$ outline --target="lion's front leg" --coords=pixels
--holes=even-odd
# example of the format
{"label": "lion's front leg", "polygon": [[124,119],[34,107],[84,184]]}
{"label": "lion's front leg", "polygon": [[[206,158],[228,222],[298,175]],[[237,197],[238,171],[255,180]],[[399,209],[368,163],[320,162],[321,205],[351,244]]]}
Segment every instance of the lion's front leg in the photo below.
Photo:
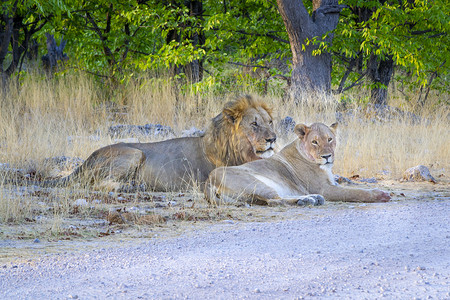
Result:
{"label": "lion's front leg", "polygon": [[295,206],[295,205],[302,206],[310,205],[315,206],[322,205],[326,202],[323,196],[318,194],[308,194],[310,195],[285,197],[278,199],[271,199],[267,200],[267,204],[270,206],[286,206],[288,205]]}
{"label": "lion's front leg", "polygon": [[378,189],[372,189],[368,190],[364,189],[352,188],[337,186],[329,186],[323,190],[323,194],[326,200],[329,201],[357,202],[365,202],[369,203],[374,202],[388,202],[390,199],[390,195],[387,193]]}

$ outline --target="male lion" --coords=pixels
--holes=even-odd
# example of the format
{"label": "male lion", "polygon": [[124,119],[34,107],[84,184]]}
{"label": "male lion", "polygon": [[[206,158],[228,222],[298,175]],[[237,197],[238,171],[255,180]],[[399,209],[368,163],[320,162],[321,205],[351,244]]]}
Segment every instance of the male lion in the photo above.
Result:
{"label": "male lion", "polygon": [[300,205],[309,204],[318,205],[324,203],[324,198],[329,201],[364,202],[386,202],[390,200],[390,196],[386,193],[377,189],[370,190],[342,187],[335,182],[331,169],[334,161],[334,153],[336,145],[335,134],[337,123],[333,124],[329,127],[321,123],[315,123],[310,126],[299,124],[293,129],[299,138],[285,147],[278,153],[267,159],[251,162],[238,166],[218,168],[211,172],[206,184],[205,195],[208,201],[212,204],[223,202],[234,202],[239,201],[267,205]]}
{"label": "male lion", "polygon": [[178,138],[154,143],[121,143],[107,146],[93,152],[82,165],[71,174],[58,180],[45,181],[44,186],[66,185],[72,180],[76,178],[98,183],[99,187],[109,189],[120,189],[124,183],[132,181],[145,184],[146,188],[155,191],[179,191],[187,189],[198,182],[202,188],[210,172],[216,167],[230,165],[237,165],[262,158],[270,157],[274,152],[273,148],[276,140],[272,122],[271,111],[266,104],[249,96],[243,96],[226,104],[221,113],[214,118],[203,136],[195,137]]}

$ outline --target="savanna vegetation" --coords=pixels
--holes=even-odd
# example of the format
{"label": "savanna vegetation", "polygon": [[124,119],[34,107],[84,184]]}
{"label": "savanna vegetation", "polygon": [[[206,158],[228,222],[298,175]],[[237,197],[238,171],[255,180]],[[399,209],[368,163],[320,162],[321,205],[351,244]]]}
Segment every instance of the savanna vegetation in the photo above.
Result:
{"label": "savanna vegetation", "polygon": [[[0,160],[3,180],[12,176],[45,177],[60,176],[72,170],[74,165],[55,166],[53,157],[86,158],[94,149],[128,138],[144,142],[166,138],[152,135],[112,136],[108,129],[117,124],[159,124],[172,127],[174,137],[193,127],[204,130],[208,120],[220,111],[224,103],[237,94],[250,93],[262,98],[273,107],[276,124],[288,115],[299,123],[340,121],[338,146],[334,172],[341,175],[397,180],[405,169],[420,164],[426,165],[439,174],[444,174],[450,164],[449,82],[450,6],[446,1],[373,1],[227,0],[223,1],[195,0],[79,1],[1,0],[2,12],[0,23]],[[93,196],[88,189],[72,193],[46,194],[26,193],[3,182],[0,194],[0,223],[37,222],[36,215],[45,214],[52,220],[48,232],[68,232],[60,226],[62,216],[107,216],[109,211],[102,206],[106,202],[120,208],[125,201],[138,206],[138,196]],[[228,211],[203,208],[198,216],[182,207],[168,213],[173,220],[228,218]],[[279,140],[281,147],[295,137],[281,132]],[[46,205],[38,209],[32,205],[38,195]],[[73,204],[82,197],[94,207]],[[197,196],[186,204],[204,201]],[[160,223],[160,218],[151,219],[148,223]]]}

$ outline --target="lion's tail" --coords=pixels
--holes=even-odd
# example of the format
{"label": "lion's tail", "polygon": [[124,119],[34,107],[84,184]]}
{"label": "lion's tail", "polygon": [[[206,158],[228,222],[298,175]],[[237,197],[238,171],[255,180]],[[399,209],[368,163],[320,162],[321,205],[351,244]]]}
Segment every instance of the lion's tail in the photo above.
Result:
{"label": "lion's tail", "polygon": [[24,178],[6,178],[3,180],[3,184],[20,185],[29,186],[33,185],[41,187],[64,187],[69,185],[69,183],[79,176],[82,171],[82,166],[81,166],[77,168],[72,173],[64,177],[53,179],[41,181],[37,180],[28,180]]}

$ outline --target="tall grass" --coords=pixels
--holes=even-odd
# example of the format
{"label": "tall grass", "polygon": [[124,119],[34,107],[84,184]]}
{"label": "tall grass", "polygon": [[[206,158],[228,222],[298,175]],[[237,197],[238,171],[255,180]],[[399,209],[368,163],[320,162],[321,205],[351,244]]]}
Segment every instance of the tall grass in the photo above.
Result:
{"label": "tall grass", "polygon": [[[94,150],[117,141],[107,133],[110,125],[123,124],[143,125],[150,123],[170,126],[177,136],[193,126],[199,129],[205,129],[210,119],[219,113],[225,103],[240,93],[259,93],[251,83],[245,83],[226,93],[219,93],[217,87],[211,92],[198,92],[198,85],[180,92],[170,80],[163,78],[143,78],[122,86],[116,90],[111,90],[85,75],[69,74],[48,80],[37,74],[24,78],[17,86],[11,85],[7,91],[0,91],[0,224],[28,222],[34,215],[42,213],[42,208],[36,208],[36,200],[32,194],[23,193],[20,187],[2,186],[6,164],[11,168],[34,170],[45,176],[55,176],[54,170],[47,166],[46,159],[57,156],[77,157],[86,159]],[[371,177],[383,173],[385,178],[398,179],[406,168],[421,164],[440,170],[450,168],[449,107],[442,104],[448,103],[449,99],[437,94],[430,98],[427,107],[418,109],[415,103],[391,92],[391,105],[399,107],[405,112],[403,116],[386,119],[355,105],[341,112],[334,172],[344,176],[357,174],[364,177]],[[340,109],[333,98],[318,106],[316,97],[312,95],[301,104],[283,100],[279,89],[269,89],[269,94],[260,97],[274,108],[273,116],[276,124],[288,115],[298,123],[322,122],[329,125],[337,120],[336,111]],[[62,219],[70,213],[75,196],[68,191],[60,195],[48,197],[45,201],[53,210],[53,216],[49,216],[48,230],[53,235],[63,231]],[[279,147],[283,146],[296,138],[293,133],[279,135]],[[141,136],[139,142],[150,142],[162,137]],[[348,97],[358,100],[367,97],[362,93],[357,93]],[[407,114],[410,110],[417,115]],[[193,192],[199,192],[198,186]]]}
{"label": "tall grass", "polygon": [[[15,167],[44,169],[43,159],[61,155],[86,158],[92,151],[115,141],[107,134],[109,126],[120,123],[142,125],[151,123],[171,126],[178,136],[182,130],[195,126],[200,129],[205,128],[209,120],[222,110],[223,104],[240,91],[233,91],[224,97],[205,93],[197,94],[190,92],[182,93],[176,92],[171,81],[163,78],[141,79],[110,93],[105,93],[103,88],[87,76],[76,74],[70,74],[51,80],[47,80],[36,75],[27,77],[17,86],[11,86],[9,90],[1,95],[0,110],[0,163],[7,163]],[[344,175],[358,174],[362,176],[373,176],[382,171],[388,171],[388,177],[397,178],[406,168],[419,164],[449,168],[450,140],[449,108],[445,106],[436,107],[437,100],[430,99],[434,109],[425,110],[415,121],[408,115],[387,121],[380,121],[357,111],[344,119],[339,128],[339,141],[334,172]],[[308,124],[319,121],[330,124],[336,121],[336,105],[331,101],[320,109],[308,103],[317,103],[314,98],[300,105],[270,94],[261,97],[274,108],[274,117],[276,122],[287,116],[293,117],[296,121]],[[295,138],[293,134],[280,138],[280,144],[284,145]],[[403,108],[418,111],[413,106],[409,107],[397,96],[395,102],[402,103]],[[150,137],[144,137],[139,140],[144,142],[153,141]],[[253,92],[249,84],[245,92]]]}

